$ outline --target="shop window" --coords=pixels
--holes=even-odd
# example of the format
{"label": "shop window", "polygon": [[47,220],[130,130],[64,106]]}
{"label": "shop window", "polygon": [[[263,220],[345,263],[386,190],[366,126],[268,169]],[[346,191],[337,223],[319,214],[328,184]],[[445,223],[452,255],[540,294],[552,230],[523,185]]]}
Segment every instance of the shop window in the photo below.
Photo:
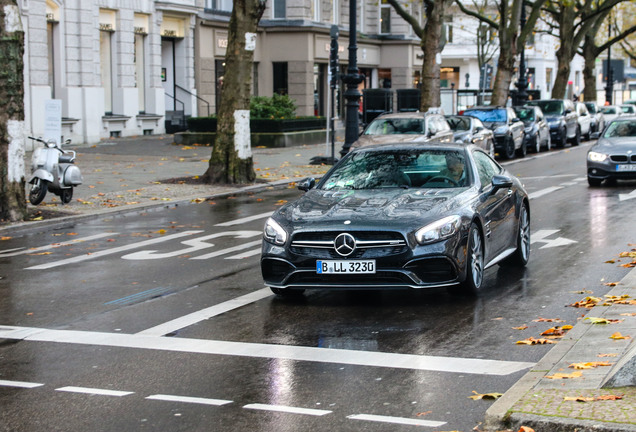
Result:
{"label": "shop window", "polygon": [[452,83],[457,88],[459,88],[459,82],[460,78],[459,73],[459,67],[440,67],[440,87],[445,88],[450,88]]}
{"label": "shop window", "polygon": [[288,94],[288,62],[273,62],[273,74],[274,78],[273,85],[273,92],[282,95]]}

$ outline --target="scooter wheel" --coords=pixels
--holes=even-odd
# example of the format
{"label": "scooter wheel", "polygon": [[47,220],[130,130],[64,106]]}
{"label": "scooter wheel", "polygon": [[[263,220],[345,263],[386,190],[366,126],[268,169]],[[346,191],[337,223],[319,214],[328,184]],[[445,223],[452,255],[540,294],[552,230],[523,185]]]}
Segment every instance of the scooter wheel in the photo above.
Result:
{"label": "scooter wheel", "polygon": [[68,189],[62,189],[60,196],[62,203],[65,204],[69,203],[72,199],[73,195],[73,189],[72,187]]}
{"label": "scooter wheel", "polygon": [[32,205],[36,205],[40,204],[43,200],[47,192],[49,182],[45,180],[40,179],[36,179],[31,188],[29,192],[29,200]]}

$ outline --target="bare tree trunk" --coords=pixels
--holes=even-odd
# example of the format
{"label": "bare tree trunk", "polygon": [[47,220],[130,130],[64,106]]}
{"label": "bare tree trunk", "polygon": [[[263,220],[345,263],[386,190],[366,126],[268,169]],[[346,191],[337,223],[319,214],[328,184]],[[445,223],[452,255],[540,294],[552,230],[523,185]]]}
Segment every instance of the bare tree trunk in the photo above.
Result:
{"label": "bare tree trunk", "polygon": [[570,73],[570,64],[576,50],[575,39],[574,19],[575,21],[574,6],[570,7],[563,7],[561,15],[559,20],[560,46],[556,53],[557,61],[557,71],[554,84],[551,95],[552,99],[560,99],[564,98],[567,90],[567,85]]}
{"label": "bare tree trunk", "polygon": [[595,72],[595,65],[597,56],[597,52],[594,40],[594,35],[588,34],[585,38],[583,49],[584,65],[583,73],[584,77],[584,101],[596,101],[597,99],[596,79]]}
{"label": "bare tree trunk", "polygon": [[251,35],[255,37],[258,23],[265,9],[266,0],[235,0],[229,25],[228,44],[226,55],[226,72],[223,84],[220,107],[218,112],[217,135],[208,168],[202,177],[205,183],[251,183],[255,178],[250,142],[249,113],[253,64],[253,48],[249,43]]}
{"label": "bare tree trunk", "polygon": [[24,102],[23,73],[24,33],[21,25],[19,9],[15,0],[0,0],[0,65],[0,99],[2,106],[0,113],[0,219],[14,221],[24,220],[26,214],[25,184],[24,171]]}
{"label": "bare tree trunk", "polygon": [[423,53],[422,75],[421,86],[421,102],[420,111],[425,112],[432,107],[439,107],[441,102],[440,93],[440,65],[437,61],[437,55],[442,52],[443,46],[442,30],[445,5],[445,0],[435,0],[433,1],[425,2],[427,19],[421,40],[421,45]]}

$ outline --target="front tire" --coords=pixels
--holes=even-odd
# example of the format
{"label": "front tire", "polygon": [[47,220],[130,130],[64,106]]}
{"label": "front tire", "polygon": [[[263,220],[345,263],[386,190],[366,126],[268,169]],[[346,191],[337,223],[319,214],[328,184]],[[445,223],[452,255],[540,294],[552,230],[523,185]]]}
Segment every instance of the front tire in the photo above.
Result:
{"label": "front tire", "polygon": [[527,154],[527,147],[524,141],[525,141],[525,137],[522,137],[521,142],[520,148],[516,150],[516,153],[519,158],[524,158]]}
{"label": "front tire", "polygon": [[466,278],[462,284],[462,287],[465,292],[475,295],[481,290],[484,274],[484,265],[483,242],[481,233],[479,227],[473,222],[469,230],[467,250],[466,273]]}
{"label": "front tire", "polygon": [[49,182],[42,179],[36,178],[29,192],[29,200],[32,205],[36,205],[40,204],[43,200],[47,192]]}
{"label": "front tire", "polygon": [[507,137],[505,143],[504,153],[504,157],[507,159],[513,159],[515,156],[515,146],[514,141],[511,137]]}
{"label": "front tire", "polygon": [[589,186],[594,187],[599,187],[601,184],[603,180],[601,179],[589,177],[587,178]]}
{"label": "front tire", "polygon": [[571,146],[579,146],[581,142],[581,132],[580,127],[577,127],[576,131],[575,136],[572,140],[571,144],[573,145]]}

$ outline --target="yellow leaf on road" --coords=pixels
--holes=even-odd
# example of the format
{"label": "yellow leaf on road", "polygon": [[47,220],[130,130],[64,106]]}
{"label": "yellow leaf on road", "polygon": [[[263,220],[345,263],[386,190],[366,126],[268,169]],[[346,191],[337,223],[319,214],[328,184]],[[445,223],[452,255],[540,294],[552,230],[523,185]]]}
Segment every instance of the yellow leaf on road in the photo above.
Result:
{"label": "yellow leaf on road", "polygon": [[555,374],[551,376],[547,376],[544,378],[553,379],[568,379],[579,378],[582,376],[582,372],[573,372],[569,374],[565,373],[555,373]]}
{"label": "yellow leaf on road", "polygon": [[589,362],[577,363],[573,363],[569,365],[569,368],[580,369],[592,369],[597,367],[606,366],[610,366],[614,363],[612,363],[605,361],[602,361],[598,362]]}
{"label": "yellow leaf on road", "polygon": [[468,397],[474,400],[479,400],[484,399],[491,400],[495,400],[499,398],[504,395],[501,393],[492,393],[480,394],[474,391],[473,390],[474,395]]}
{"label": "yellow leaf on road", "polygon": [[629,336],[623,336],[620,332],[616,332],[610,336],[610,339],[617,340],[624,340],[632,338]]}

